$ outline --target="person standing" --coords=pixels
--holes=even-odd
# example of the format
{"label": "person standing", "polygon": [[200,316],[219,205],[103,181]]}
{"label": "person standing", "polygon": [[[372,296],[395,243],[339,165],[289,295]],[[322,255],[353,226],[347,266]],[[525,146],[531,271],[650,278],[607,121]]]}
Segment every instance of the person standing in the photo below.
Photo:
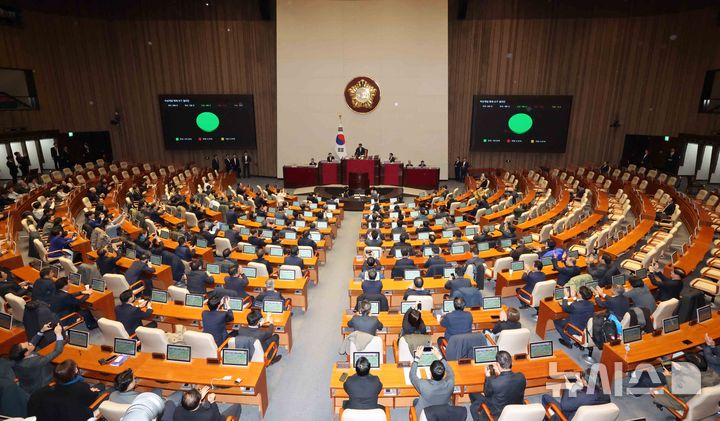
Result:
{"label": "person standing", "polygon": [[211,167],[213,171],[218,172],[219,172],[220,168],[220,163],[217,154],[214,154],[211,163]]}
{"label": "person standing", "polygon": [[468,174],[468,172],[470,168],[470,162],[466,159],[468,158],[463,158],[462,164],[461,175],[461,179],[458,181],[462,182],[466,179],[465,178]]}
{"label": "person standing", "polygon": [[8,155],[6,164],[10,173],[13,183],[14,184],[18,183],[17,182],[19,169],[17,164],[16,164],[14,159],[10,156],[9,157]]}
{"label": "person standing", "polygon": [[250,165],[252,161],[252,159],[250,156],[247,151],[245,151],[242,156],[243,176],[245,178],[249,178],[251,175],[250,169]]}
{"label": "person standing", "polygon": [[462,161],[459,156],[457,156],[454,164],[455,178],[456,181],[461,181],[462,165]]}
{"label": "person standing", "polygon": [[237,155],[238,154],[233,154],[232,163],[232,167],[233,171],[235,171],[237,179],[238,178],[240,178],[241,174],[240,164],[240,160]]}
{"label": "person standing", "polygon": [[649,153],[649,149],[645,149],[638,163],[640,167],[644,167],[648,165],[650,161]]}
{"label": "person standing", "polygon": [[50,151],[51,157],[54,163],[55,170],[60,169],[60,155],[56,144],[55,144],[51,147]]}
{"label": "person standing", "polygon": [[363,147],[362,143],[359,143],[359,144],[355,151],[354,156],[354,157],[358,159],[361,158],[365,158],[367,154],[367,149]]}
{"label": "person standing", "polygon": [[226,154],[226,156],[224,160],[225,169],[225,173],[226,172],[230,173],[228,172],[232,171],[232,160],[230,154]]}

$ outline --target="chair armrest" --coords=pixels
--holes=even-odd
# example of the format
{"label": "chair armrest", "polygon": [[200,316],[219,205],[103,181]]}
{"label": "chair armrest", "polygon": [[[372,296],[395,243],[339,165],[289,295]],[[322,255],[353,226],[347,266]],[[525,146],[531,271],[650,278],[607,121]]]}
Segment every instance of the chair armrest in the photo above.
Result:
{"label": "chair armrest", "polygon": [[392,342],[393,353],[394,355],[394,359],[397,363],[399,360],[399,355],[398,342],[397,340]]}
{"label": "chair armrest", "polygon": [[568,421],[568,420],[556,403],[552,402],[545,408],[545,411],[548,419],[551,419],[552,417],[549,411],[550,410],[551,410],[559,417],[561,421]]}
{"label": "chair armrest", "polygon": [[485,333],[485,336],[488,341],[491,345],[495,346],[496,344],[495,340],[487,333]]}
{"label": "chair armrest", "polygon": [[76,326],[84,321],[83,317],[78,314],[77,312],[73,312],[59,319],[60,323],[64,320],[68,319],[71,317],[77,317],[77,318],[73,324],[66,326],[63,327],[64,330],[68,330]]}
{"label": "chair armrest", "polygon": [[488,420],[491,421],[495,421],[494,418],[490,412],[490,411],[486,403],[482,403],[481,406],[478,411],[479,412],[483,411],[486,415]]}
{"label": "chair armrest", "polygon": [[285,301],[285,309],[287,309],[291,310],[292,308],[292,299],[290,298],[286,298]]}
{"label": "chair armrest", "polygon": [[[587,342],[586,341],[585,334],[584,330],[581,329],[571,323],[567,323],[563,329],[563,332],[576,342],[578,344]],[[582,341],[583,342],[578,342],[574,338],[574,333],[569,332],[569,330],[572,330],[576,332],[581,335]]]}
{"label": "chair armrest", "polygon": [[277,342],[271,342],[267,349],[264,353],[265,361],[265,367],[267,367],[271,364],[273,359],[274,359],[278,352]]}
{"label": "chair armrest", "polygon": [[[135,283],[129,286],[129,289],[133,291],[133,294],[137,294],[138,293],[144,291],[144,284],[142,280],[140,280]],[[136,290],[135,288],[136,286],[140,286],[140,288]]]}
{"label": "chair armrest", "polygon": [[101,394],[100,394],[96,400],[89,405],[89,408],[94,411],[94,410],[98,408],[102,402],[109,398],[110,392],[105,392]]}
{"label": "chair armrest", "polygon": [[[667,395],[677,403],[684,409],[682,414],[669,407],[666,407],[676,418],[681,420],[686,418],[689,409],[686,403],[673,394],[668,390],[666,386],[662,386],[663,393]],[[653,392],[652,396],[655,397],[655,395]]]}
{"label": "chair armrest", "polygon": [[225,420],[226,421],[238,421],[238,418],[233,416],[227,416]]}
{"label": "chair armrest", "polygon": [[391,421],[391,417],[390,408],[386,406],[385,409],[385,411],[386,421]]}
{"label": "chair armrest", "polygon": [[253,298],[251,295],[247,295],[244,299],[243,297],[243,308],[249,307],[251,306],[253,302]]}
{"label": "chair armrest", "polygon": [[523,302],[528,305],[531,305],[533,300],[532,294],[528,292],[521,288],[517,290],[517,298]]}
{"label": "chair armrest", "polygon": [[409,421],[416,421],[418,420],[416,411],[414,405],[412,406],[410,406],[409,415]]}

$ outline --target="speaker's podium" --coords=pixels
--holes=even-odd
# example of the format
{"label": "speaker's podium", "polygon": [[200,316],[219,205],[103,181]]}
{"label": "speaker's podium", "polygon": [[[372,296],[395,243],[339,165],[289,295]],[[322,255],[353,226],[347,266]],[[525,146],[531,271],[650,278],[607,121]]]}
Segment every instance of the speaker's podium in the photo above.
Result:
{"label": "speaker's podium", "polygon": [[[376,157],[372,157],[369,159],[357,159],[353,158],[343,159],[341,162],[341,174],[343,178],[342,182],[349,185],[351,178],[350,174],[367,174],[367,179],[368,187],[378,184],[380,177],[380,160]],[[353,181],[358,181],[360,176],[356,175],[353,179]]]}

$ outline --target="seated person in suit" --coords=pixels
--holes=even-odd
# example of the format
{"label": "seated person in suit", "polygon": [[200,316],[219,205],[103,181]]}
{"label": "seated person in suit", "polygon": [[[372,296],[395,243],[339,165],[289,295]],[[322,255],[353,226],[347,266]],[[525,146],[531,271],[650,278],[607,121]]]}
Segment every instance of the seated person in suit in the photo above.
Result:
{"label": "seated person in suit", "polygon": [[360,312],[361,305],[363,301],[374,302],[379,302],[379,311],[383,312],[389,310],[389,306],[387,298],[384,294],[369,294],[363,293],[357,297],[356,303],[354,309],[355,312]]}
{"label": "seated person in suit", "polygon": [[617,285],[613,287],[613,296],[607,295],[600,287],[596,287],[595,292],[597,296],[596,298],[596,302],[599,307],[608,309],[609,312],[613,314],[621,321],[629,309],[630,307],[630,301],[625,294],[625,289],[623,285]]}
{"label": "seated person in suit", "polygon": [[[456,268],[456,273],[452,274],[451,279],[447,281],[445,285],[445,289],[450,290],[451,295],[461,288],[471,287],[472,285],[471,281],[463,276],[462,269],[461,267]],[[460,269],[459,274],[457,268]]]}
{"label": "seated person in suit", "polygon": [[706,332],[705,337],[705,342],[702,346],[703,355],[707,362],[710,368],[717,373],[720,374],[720,347],[716,345],[716,343]]}
{"label": "seated person in suit", "polygon": [[[52,328],[52,323],[47,323],[33,336],[29,342],[24,342],[13,345],[10,350],[9,355],[9,359],[14,362],[13,370],[20,386],[24,391],[30,394],[47,385],[51,382],[53,370],[52,360],[62,353],[64,346],[63,330],[62,326],[58,323]],[[43,339],[45,335],[55,335],[55,345],[53,351],[46,356],[42,356],[36,352],[37,346]]]}
{"label": "seated person in suit", "polygon": [[[56,290],[55,283],[54,269],[49,266],[44,266],[39,273],[39,278],[34,282],[31,294],[32,299],[42,301],[46,303],[49,303]],[[13,291],[7,291],[13,293]]]}
{"label": "seated person in suit", "polygon": [[[249,326],[239,326],[236,331],[238,337],[250,337],[257,340],[261,343],[263,350],[267,350],[273,342],[279,349],[279,335],[275,333],[275,329],[272,323],[269,321],[267,326],[261,326],[263,316],[260,310],[254,307],[248,314],[246,319]],[[277,354],[270,364],[274,364],[281,360],[281,355]]]}
{"label": "seated person in suit", "polygon": [[472,331],[472,325],[473,321],[472,314],[464,311],[465,301],[462,297],[456,297],[453,301],[454,311],[451,312],[444,315],[440,322],[441,326],[445,327],[445,338],[449,340],[452,335],[471,333]]}
{"label": "seated person in suit", "polygon": [[[549,394],[542,395],[542,403],[545,408],[552,403],[558,406],[567,420],[572,420],[576,412],[581,406],[594,405],[600,405],[608,403],[612,400],[609,395],[604,393],[601,380],[598,375],[598,370],[588,366],[584,371],[574,374],[576,380],[574,383],[566,380],[566,385],[563,389],[560,401]],[[550,421],[560,421],[560,416],[554,413]]]}
{"label": "seated person in suit", "polygon": [[185,237],[179,237],[178,240],[178,245],[175,250],[175,254],[179,257],[184,261],[188,262],[193,259],[193,252],[186,241]]}
{"label": "seated person in suit", "polygon": [[593,280],[598,281],[598,282],[604,278],[607,271],[608,271],[609,267],[606,261],[606,256],[608,261],[611,257],[604,255],[599,260],[596,255],[592,254],[588,254],[585,256],[587,265],[587,272],[592,276]]}
{"label": "seated person in suit", "polygon": [[647,287],[642,278],[635,276],[630,276],[629,281],[632,288],[624,293],[626,297],[632,300],[634,306],[648,309],[652,313],[654,312],[657,306],[655,299]]}
{"label": "seated person in suit", "polygon": [[520,313],[518,309],[513,307],[508,307],[507,311],[501,310],[499,314],[499,320],[492,329],[492,334],[497,335],[504,330],[520,329],[522,326],[520,322]]}
{"label": "seated person in suit", "polygon": [[[141,393],[135,390],[137,383],[132,369],[130,368],[116,375],[114,380],[113,389],[108,398],[109,401],[121,404],[132,404],[133,402]],[[167,399],[179,403],[182,393],[178,391],[171,394]],[[152,391],[162,399],[162,392],[159,388]]]}
{"label": "seated person in suit", "polygon": [[685,278],[685,272],[679,268],[673,268],[669,278],[662,272],[658,263],[655,262],[650,265],[650,270],[648,274],[650,280],[657,288],[655,295],[658,301],[665,301],[673,298],[678,299],[680,298],[680,294],[684,286],[683,278]]}
{"label": "seated person in suit", "polygon": [[214,285],[214,278],[204,271],[202,269],[203,262],[199,259],[194,259],[190,264],[190,271],[186,275],[186,285],[189,292],[195,294],[207,294],[207,286]]}
{"label": "seated person in suit", "polygon": [[353,316],[348,322],[348,327],[352,328],[357,331],[365,332],[371,335],[376,335],[377,331],[384,328],[383,324],[379,321],[377,317],[370,315],[371,307],[370,301],[362,301],[360,304],[360,313]]}
{"label": "seated person in suit", "polygon": [[562,310],[568,314],[567,318],[560,320],[553,320],[556,330],[560,336],[559,342],[566,347],[571,348],[573,343],[563,330],[569,322],[581,330],[584,330],[588,321],[594,314],[594,303],[589,300],[593,297],[593,293],[587,286],[582,286],[576,295],[574,303],[568,304],[568,288],[564,289],[564,296],[561,304]]}
{"label": "seated person in suit", "polygon": [[557,283],[558,286],[563,286],[572,278],[580,274],[580,268],[576,266],[576,259],[567,255],[568,254],[563,253],[565,267],[559,267],[555,258],[554,257],[552,261],[554,270],[558,272]]}
{"label": "seated person in suit", "polygon": [[224,419],[229,416],[236,417],[240,416],[242,409],[239,404],[231,405],[223,405],[224,411],[221,411],[221,407],[216,402],[216,397],[214,393],[210,393],[211,387],[205,386],[199,391],[195,388],[184,391],[181,399],[180,406],[175,409],[172,420],[175,421],[189,421],[193,420],[204,421],[219,421]]}
{"label": "seated person in suit", "polygon": [[305,268],[303,259],[298,256],[299,252],[299,248],[296,246],[292,246],[290,249],[290,254],[284,258],[284,265],[291,265],[300,267],[301,270]]}
{"label": "seated person in suit", "polygon": [[[59,320],[59,319],[50,309],[49,305],[41,301],[36,301],[34,300],[27,303],[23,312],[23,325],[25,329],[25,336],[28,338],[32,338],[48,323],[56,324]],[[37,343],[36,348],[41,349],[49,345],[55,341],[55,337],[52,335],[42,335],[42,339]]]}
{"label": "seated person in suit", "polygon": [[249,243],[257,248],[261,249],[265,246],[265,242],[264,239],[259,237],[258,234],[258,230],[257,228],[253,228],[249,237],[248,238],[248,243]]}
{"label": "seated person in suit", "polygon": [[378,271],[382,268],[381,267],[379,263],[378,260],[371,256],[369,256],[365,261],[361,269],[361,273],[363,273],[372,269]]}
{"label": "seated person in suit", "polygon": [[245,274],[243,273],[238,274],[238,266],[235,264],[229,268],[227,272],[229,276],[226,276],[224,280],[225,282],[224,287],[235,292],[237,297],[245,298],[248,295],[245,289],[248,285],[249,281]]}
{"label": "seated person in suit", "polygon": [[407,242],[409,238],[407,233],[404,232],[400,234],[400,240],[391,247],[390,253],[391,257],[396,255],[396,250],[400,250],[402,254],[402,250],[408,250],[408,255],[412,254],[413,249],[411,245]]}
{"label": "seated person in suit", "polygon": [[[92,293],[92,290],[84,290],[80,292],[68,293],[68,277],[61,277],[56,282],[56,291],[50,301],[50,309],[58,318],[62,318],[72,313],[76,312],[82,316],[88,329],[91,330],[97,328],[97,321],[89,310],[80,306],[85,303]],[[70,319],[67,323],[73,322]]]}
{"label": "seated person in suit", "polygon": [[564,251],[561,247],[557,247],[555,241],[549,238],[546,242],[546,249],[541,252],[540,255],[542,257],[551,257],[556,260],[561,259],[564,253]]}
{"label": "seated person in suit", "polygon": [[301,246],[308,246],[312,248],[314,252],[315,251],[317,250],[317,244],[310,236],[310,230],[306,230],[301,236],[298,240],[298,245]]}
{"label": "seated person in suit", "polygon": [[543,270],[543,264],[540,260],[536,260],[532,265],[532,269],[530,270],[526,269],[522,276],[522,280],[526,283],[521,289],[528,294],[531,295],[534,288],[537,283],[542,282],[546,280],[546,276]]}
{"label": "seated person in suit", "polygon": [[427,260],[424,266],[425,268],[429,268],[433,266],[445,266],[447,263],[445,259],[436,252],[434,252],[432,256]]}
{"label": "seated person in suit", "polygon": [[418,310],[414,308],[410,308],[405,314],[403,318],[401,332],[400,336],[408,335],[413,334],[419,334],[424,335],[428,333],[427,328],[422,318],[422,313]]}
{"label": "seated person in suit", "polygon": [[416,231],[417,233],[432,232],[432,229],[430,228],[429,221],[425,220],[427,221],[422,221],[422,225],[419,227],[418,227]]}
{"label": "seated person in suit", "polygon": [[382,245],[383,240],[380,235],[380,231],[376,230],[377,229],[373,229],[369,231],[369,235],[365,240],[365,242],[366,246],[377,247],[383,246]]}
{"label": "seated person in suit", "polygon": [[[706,388],[720,384],[720,374],[709,368],[708,364],[703,355],[693,352],[686,352],[684,356],[685,360],[696,367],[700,375],[700,388]],[[687,411],[686,407],[660,390],[653,390],[652,395],[656,406],[670,408],[678,412]],[[668,390],[673,391],[673,380],[677,381],[678,385],[688,381],[687,374],[683,375],[676,372],[676,370],[686,372],[690,369],[686,367],[681,367],[673,363],[671,372],[663,368],[663,373],[666,380],[666,386]],[[673,393],[677,398],[686,403],[691,399],[697,395],[693,394],[685,394]]]}
{"label": "seated person in suit", "polygon": [[424,160],[421,160],[418,166],[419,168],[423,168],[427,167],[427,166]]}
{"label": "seated person in suit", "polygon": [[258,248],[256,252],[257,258],[251,261],[258,263],[265,265],[265,266],[269,275],[272,273],[272,266],[268,260],[263,256],[265,256],[265,252],[264,248]]}
{"label": "seated person in suit", "polygon": [[202,320],[203,332],[210,333],[213,337],[217,345],[219,346],[227,339],[228,335],[226,328],[226,324],[231,322],[235,319],[232,310],[223,311],[219,311],[218,308],[227,304],[228,298],[226,297],[221,298],[217,296],[213,296],[208,299],[207,303],[209,310],[204,310],[202,313]]}
{"label": "seated person in suit", "polygon": [[351,376],[344,382],[343,387],[348,396],[348,400],[343,402],[343,409],[357,409],[362,410],[367,409],[384,408],[378,402],[378,398],[383,386],[381,382],[377,376],[370,374],[371,363],[364,357],[359,357],[355,363],[356,374]]}
{"label": "seated person in suit", "polygon": [[11,293],[19,297],[25,296],[29,292],[28,285],[25,281],[20,283],[16,282],[12,273],[9,269],[4,268],[0,268],[0,297],[4,297],[6,294]]}
{"label": "seated person in suit", "polygon": [[117,273],[117,262],[122,256],[114,252],[111,245],[109,245],[97,251],[98,257],[96,260],[96,264],[101,276],[108,273],[112,274]]}
{"label": "seated person in suit", "polygon": [[80,375],[76,362],[69,359],[63,361],[55,367],[53,375],[55,382],[55,386],[42,388],[31,395],[28,404],[28,415],[37,417],[37,421],[53,420],[58,419],[58,415],[62,414],[61,419],[71,421],[83,421],[93,418],[93,412],[89,407],[98,397],[100,389],[90,386]]}
{"label": "seated person in suit", "polygon": [[132,285],[142,279],[145,288],[143,291],[143,296],[147,297],[151,296],[153,286],[152,281],[152,277],[156,270],[149,263],[150,254],[146,252],[142,252],[126,271],[125,276],[128,285]]}
{"label": "seated person in suit", "polygon": [[266,282],[266,289],[255,298],[255,302],[257,306],[262,306],[263,301],[266,299],[285,300],[279,291],[275,290],[274,285],[274,278],[269,278]]}
{"label": "seated person in suit", "polygon": [[383,284],[380,278],[378,271],[375,269],[371,269],[367,271],[367,280],[363,280],[361,285],[363,293],[375,294],[379,294],[382,292]]}
{"label": "seated person in suit", "polygon": [[[151,301],[147,301],[146,308],[144,311],[140,308],[133,305],[134,298],[134,292],[129,289],[120,294],[120,300],[121,304],[115,308],[116,316],[117,321],[121,322],[129,335],[133,335],[138,327],[143,326],[143,321],[149,318],[153,312]],[[154,321],[150,321],[144,326],[153,328],[157,327],[157,323]]]}
{"label": "seated person in suit", "polygon": [[494,419],[498,419],[505,406],[515,404],[519,405],[523,404],[525,390],[527,383],[526,379],[523,373],[514,373],[512,370],[512,357],[507,351],[498,351],[496,355],[496,362],[485,367],[486,375],[484,386],[483,393],[470,393],[471,404],[470,411],[474,421],[483,420],[488,420],[484,410],[481,408],[483,403],[486,405]]}
{"label": "seated person in suit", "polygon": [[418,296],[431,296],[432,294],[430,290],[424,289],[424,281],[422,277],[416,277],[413,281],[413,286],[407,289],[403,296],[403,300],[407,300],[409,296],[415,295]]}
{"label": "seated person in suit", "polygon": [[220,265],[220,273],[228,273],[230,267],[231,267],[237,264],[234,260],[230,259],[230,255],[233,250],[229,248],[224,250],[223,251],[222,256],[216,256],[214,263]]}
{"label": "seated person in suit", "polygon": [[415,358],[409,371],[409,375],[411,383],[419,393],[419,398],[414,399],[413,404],[418,415],[427,407],[438,405],[446,405],[451,403],[454,387],[454,372],[448,363],[441,354],[438,349],[434,348],[432,352],[437,359],[431,363],[430,367],[431,379],[420,379],[417,372],[418,364],[420,357],[423,353],[424,347],[421,346],[416,349],[414,354]]}

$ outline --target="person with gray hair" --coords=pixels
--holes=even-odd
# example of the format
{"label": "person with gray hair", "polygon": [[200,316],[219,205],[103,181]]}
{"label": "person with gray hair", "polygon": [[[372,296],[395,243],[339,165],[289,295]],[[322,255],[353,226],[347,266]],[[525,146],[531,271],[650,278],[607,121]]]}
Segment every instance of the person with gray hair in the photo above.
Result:
{"label": "person with gray hair", "polygon": [[613,288],[613,296],[608,296],[601,287],[596,287],[595,291],[597,296],[596,302],[599,307],[606,308],[611,313],[615,315],[620,322],[630,308],[630,300],[625,294],[625,290],[624,285],[615,285]]}
{"label": "person with gray hair", "polygon": [[268,278],[266,282],[266,289],[255,298],[256,305],[262,308],[263,303],[265,299],[276,300],[280,300],[285,301],[280,292],[276,291],[274,285],[274,278]]}

